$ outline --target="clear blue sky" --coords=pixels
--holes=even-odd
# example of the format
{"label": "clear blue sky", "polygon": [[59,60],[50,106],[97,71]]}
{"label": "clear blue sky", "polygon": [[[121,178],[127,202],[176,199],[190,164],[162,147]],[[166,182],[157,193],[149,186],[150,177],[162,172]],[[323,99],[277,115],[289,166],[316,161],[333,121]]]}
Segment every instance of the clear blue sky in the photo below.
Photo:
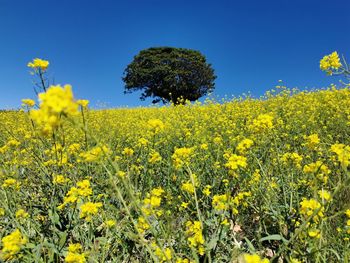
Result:
{"label": "clear blue sky", "polygon": [[319,69],[319,61],[322,56],[336,50],[350,59],[350,0],[325,1],[321,0],[232,1],[226,0],[178,0],[174,1],[162,0],[79,0],[0,0],[0,108],[11,108],[20,106],[22,98],[35,98],[27,65],[32,58],[39,57],[50,61],[50,72],[58,84],[71,84],[76,97],[89,99],[95,107],[99,102],[107,103],[109,107],[149,105],[151,101],[141,102],[138,98],[139,94],[123,94],[123,83],[121,79],[124,69],[127,65],[140,50],[154,46],[171,46],[195,49],[201,51],[213,65],[217,77],[215,94],[220,97],[227,95],[237,95],[250,91],[253,95],[257,96],[274,87],[280,78],[287,86],[300,88],[323,87],[338,81],[334,78],[325,76]]}

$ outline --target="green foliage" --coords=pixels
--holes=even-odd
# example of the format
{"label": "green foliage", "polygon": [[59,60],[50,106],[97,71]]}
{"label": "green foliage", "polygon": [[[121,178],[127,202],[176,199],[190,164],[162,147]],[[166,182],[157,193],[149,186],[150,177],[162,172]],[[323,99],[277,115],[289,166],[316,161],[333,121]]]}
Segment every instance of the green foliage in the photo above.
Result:
{"label": "green foliage", "polygon": [[153,103],[156,103],[160,101],[178,103],[180,99],[194,101],[206,94],[214,89],[214,81],[216,77],[210,63],[206,63],[206,58],[198,51],[188,49],[168,47],[156,47],[147,49],[141,51],[127,67],[124,72],[123,80],[125,83],[125,93],[130,93],[139,90],[143,91],[140,99],[143,100],[148,97],[154,98]]}

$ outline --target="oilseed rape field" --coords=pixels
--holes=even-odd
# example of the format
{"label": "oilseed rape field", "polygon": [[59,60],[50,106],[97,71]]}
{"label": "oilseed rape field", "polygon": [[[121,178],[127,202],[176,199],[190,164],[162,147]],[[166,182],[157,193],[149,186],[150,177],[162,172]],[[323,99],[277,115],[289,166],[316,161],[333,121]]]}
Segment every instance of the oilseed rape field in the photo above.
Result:
{"label": "oilseed rape field", "polygon": [[[0,111],[0,262],[174,262],[179,263],[202,262],[350,262],[350,136],[350,91],[347,86],[340,88],[333,86],[325,89],[305,91],[278,86],[259,99],[243,97],[220,103],[208,99],[203,103],[187,103],[157,107],[94,110],[89,108],[89,101],[75,99],[71,85],[55,85],[46,87],[44,82],[37,101],[25,98],[19,111]],[[321,60],[320,68],[330,75],[343,66],[334,52]],[[28,65],[41,80],[48,69],[49,61],[36,59]]]}

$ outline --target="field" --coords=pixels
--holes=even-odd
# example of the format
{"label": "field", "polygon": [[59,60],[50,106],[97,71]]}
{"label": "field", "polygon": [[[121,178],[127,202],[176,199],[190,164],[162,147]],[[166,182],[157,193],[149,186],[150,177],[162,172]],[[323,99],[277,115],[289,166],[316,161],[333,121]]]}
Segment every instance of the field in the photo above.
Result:
{"label": "field", "polygon": [[334,87],[310,92],[294,90],[281,86],[260,99],[239,98],[223,103],[211,101],[184,105],[128,109],[90,110],[86,100],[74,101],[70,86],[52,87],[41,98],[40,108],[32,109],[34,101],[24,100],[22,111],[0,111],[0,221],[1,257],[3,261],[24,262],[276,262],[349,262],[350,214],[349,174],[350,154],[350,92],[348,88],[338,89]]}

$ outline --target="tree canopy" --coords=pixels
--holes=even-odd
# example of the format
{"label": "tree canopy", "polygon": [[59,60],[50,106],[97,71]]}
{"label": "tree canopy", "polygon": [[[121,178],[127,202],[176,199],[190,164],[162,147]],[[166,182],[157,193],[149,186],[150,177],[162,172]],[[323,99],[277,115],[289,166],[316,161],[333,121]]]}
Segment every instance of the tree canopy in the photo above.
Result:
{"label": "tree canopy", "polygon": [[125,69],[123,79],[125,83],[125,93],[130,93],[141,89],[142,93],[140,99],[143,100],[148,97],[153,97],[153,103],[161,102],[172,102],[176,104],[180,102],[180,99],[194,101],[212,91],[215,87],[214,81],[216,77],[210,63],[207,63],[206,58],[198,51],[189,49],[169,47],[153,47],[141,51]]}

